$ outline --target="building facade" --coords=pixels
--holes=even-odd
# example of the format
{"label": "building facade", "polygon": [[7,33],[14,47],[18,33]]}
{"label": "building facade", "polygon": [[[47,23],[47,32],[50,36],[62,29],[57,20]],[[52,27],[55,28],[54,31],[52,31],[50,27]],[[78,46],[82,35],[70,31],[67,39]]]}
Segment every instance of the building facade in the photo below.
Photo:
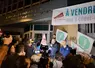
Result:
{"label": "building facade", "polygon": [[[94,0],[0,0],[0,3],[3,3],[1,4],[0,5],[1,9],[0,7],[0,25],[3,31],[18,32],[17,34],[23,34],[23,36],[25,36],[29,38],[31,38],[31,37],[36,39],[37,38],[41,38],[43,33],[45,33],[48,41],[48,44],[51,37],[52,33],[53,35],[54,28],[56,28],[56,27],[51,25],[52,14],[52,10],[55,9],[69,6],[78,4],[92,1]],[[95,31],[94,28],[94,24],[85,24],[83,25],[79,25],[78,27],[79,31],[80,31],[90,36],[94,37],[94,34],[95,32],[92,32]],[[69,30],[70,33],[74,33],[73,32]],[[69,26],[65,26],[64,28],[67,27]],[[91,31],[89,31],[90,29]],[[76,28],[76,25],[75,26]],[[71,27],[70,28],[71,30]],[[92,30],[91,29],[92,27]]]}
{"label": "building facade", "polygon": [[27,38],[31,38],[31,37],[36,39],[37,38],[41,38],[43,33],[45,33],[47,38],[48,44],[49,42],[49,41],[51,37],[51,36],[53,33],[53,26],[51,24],[52,14],[52,10],[57,8],[66,7],[67,5],[67,1],[65,0],[6,0],[2,1],[3,5],[1,6],[3,6],[0,10],[1,11],[0,16],[1,21],[0,25],[3,31],[6,31],[19,32],[23,34],[24,32],[24,36],[29,37]]}

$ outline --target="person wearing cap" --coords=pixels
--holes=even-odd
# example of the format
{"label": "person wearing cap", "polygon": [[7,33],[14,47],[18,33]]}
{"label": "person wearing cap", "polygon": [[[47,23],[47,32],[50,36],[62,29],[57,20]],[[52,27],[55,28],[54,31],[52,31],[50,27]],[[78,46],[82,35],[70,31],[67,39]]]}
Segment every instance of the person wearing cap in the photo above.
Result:
{"label": "person wearing cap", "polygon": [[66,40],[63,41],[59,44],[61,45],[60,48],[60,52],[63,56],[65,59],[70,53],[71,48],[66,44]]}

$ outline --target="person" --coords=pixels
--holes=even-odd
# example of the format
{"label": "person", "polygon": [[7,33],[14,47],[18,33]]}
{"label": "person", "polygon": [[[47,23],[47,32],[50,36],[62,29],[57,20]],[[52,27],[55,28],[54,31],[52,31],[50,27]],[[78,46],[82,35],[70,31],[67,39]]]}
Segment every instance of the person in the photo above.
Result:
{"label": "person", "polygon": [[95,41],[94,41],[91,52],[93,58],[95,59]]}
{"label": "person", "polygon": [[1,66],[1,68],[29,68],[30,66],[30,61],[26,59],[28,58],[25,57],[26,52],[25,54],[24,47],[24,45],[20,43],[20,44],[17,45],[15,49],[16,50],[13,50],[14,48],[10,50],[13,52],[15,51],[15,54],[11,54],[7,56],[7,57],[4,61]]}
{"label": "person", "polygon": [[71,48],[66,44],[66,40],[65,40],[60,43],[61,47],[60,48],[60,52],[63,56],[65,59],[67,55],[68,56],[70,53]]}
{"label": "person", "polygon": [[34,48],[33,43],[34,41],[29,40],[28,43],[26,51],[26,55],[28,58],[32,56],[33,54]]}
{"label": "person", "polygon": [[52,61],[53,63],[53,68],[63,68],[63,64],[62,61],[63,59],[62,54],[58,53],[56,54],[58,55],[56,55],[54,60]]}
{"label": "person", "polygon": [[56,53],[58,50],[58,44],[56,43],[56,39],[53,38],[51,41],[50,48],[51,46],[51,58],[54,58],[56,54]]}
{"label": "person", "polygon": [[8,46],[12,41],[12,36],[10,35],[7,39],[6,36],[3,40],[3,44],[1,48],[0,46],[0,67],[2,63],[2,62],[7,54],[8,50]]}
{"label": "person", "polygon": [[57,48],[57,53],[59,53],[60,45],[61,44],[56,41],[56,34],[53,34],[52,39],[55,39],[56,42],[54,42],[58,45]]}
{"label": "person", "polygon": [[56,34],[53,34],[52,38],[56,39]]}
{"label": "person", "polygon": [[63,64],[64,68],[85,68],[85,66],[82,62],[80,55],[74,55],[72,56],[67,57],[63,60]]}

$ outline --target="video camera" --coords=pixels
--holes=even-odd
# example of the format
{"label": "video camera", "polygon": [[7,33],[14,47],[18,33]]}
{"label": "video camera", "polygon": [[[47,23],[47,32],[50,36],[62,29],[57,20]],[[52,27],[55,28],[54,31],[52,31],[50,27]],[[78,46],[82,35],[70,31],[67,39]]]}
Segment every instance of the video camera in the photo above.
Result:
{"label": "video camera", "polygon": [[48,63],[49,61],[49,52],[50,54],[49,47],[46,45],[41,45],[40,49],[41,49],[40,53],[42,54],[42,58],[41,56],[39,64],[40,63],[39,65],[38,63],[38,68],[46,68],[46,65],[50,64]]}
{"label": "video camera", "polygon": [[50,51],[48,45],[41,45],[40,49],[41,49],[40,53],[42,53],[42,57],[43,56],[46,57],[44,56],[48,57],[50,53]]}
{"label": "video camera", "polygon": [[10,36],[9,32],[3,32],[0,38],[0,45],[3,45],[3,39],[6,37],[7,38],[11,37]]}
{"label": "video camera", "polygon": [[2,36],[4,39],[5,37],[8,38],[10,37],[10,33],[8,32],[4,32]]}

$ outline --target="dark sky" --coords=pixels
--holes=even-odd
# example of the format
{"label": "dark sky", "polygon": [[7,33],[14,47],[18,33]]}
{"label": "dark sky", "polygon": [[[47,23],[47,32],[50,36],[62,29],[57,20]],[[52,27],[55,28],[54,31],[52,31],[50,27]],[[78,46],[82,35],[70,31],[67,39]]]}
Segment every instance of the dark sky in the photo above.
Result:
{"label": "dark sky", "polygon": [[91,1],[95,1],[95,0],[68,0],[68,5],[74,5],[82,3],[91,2]]}

